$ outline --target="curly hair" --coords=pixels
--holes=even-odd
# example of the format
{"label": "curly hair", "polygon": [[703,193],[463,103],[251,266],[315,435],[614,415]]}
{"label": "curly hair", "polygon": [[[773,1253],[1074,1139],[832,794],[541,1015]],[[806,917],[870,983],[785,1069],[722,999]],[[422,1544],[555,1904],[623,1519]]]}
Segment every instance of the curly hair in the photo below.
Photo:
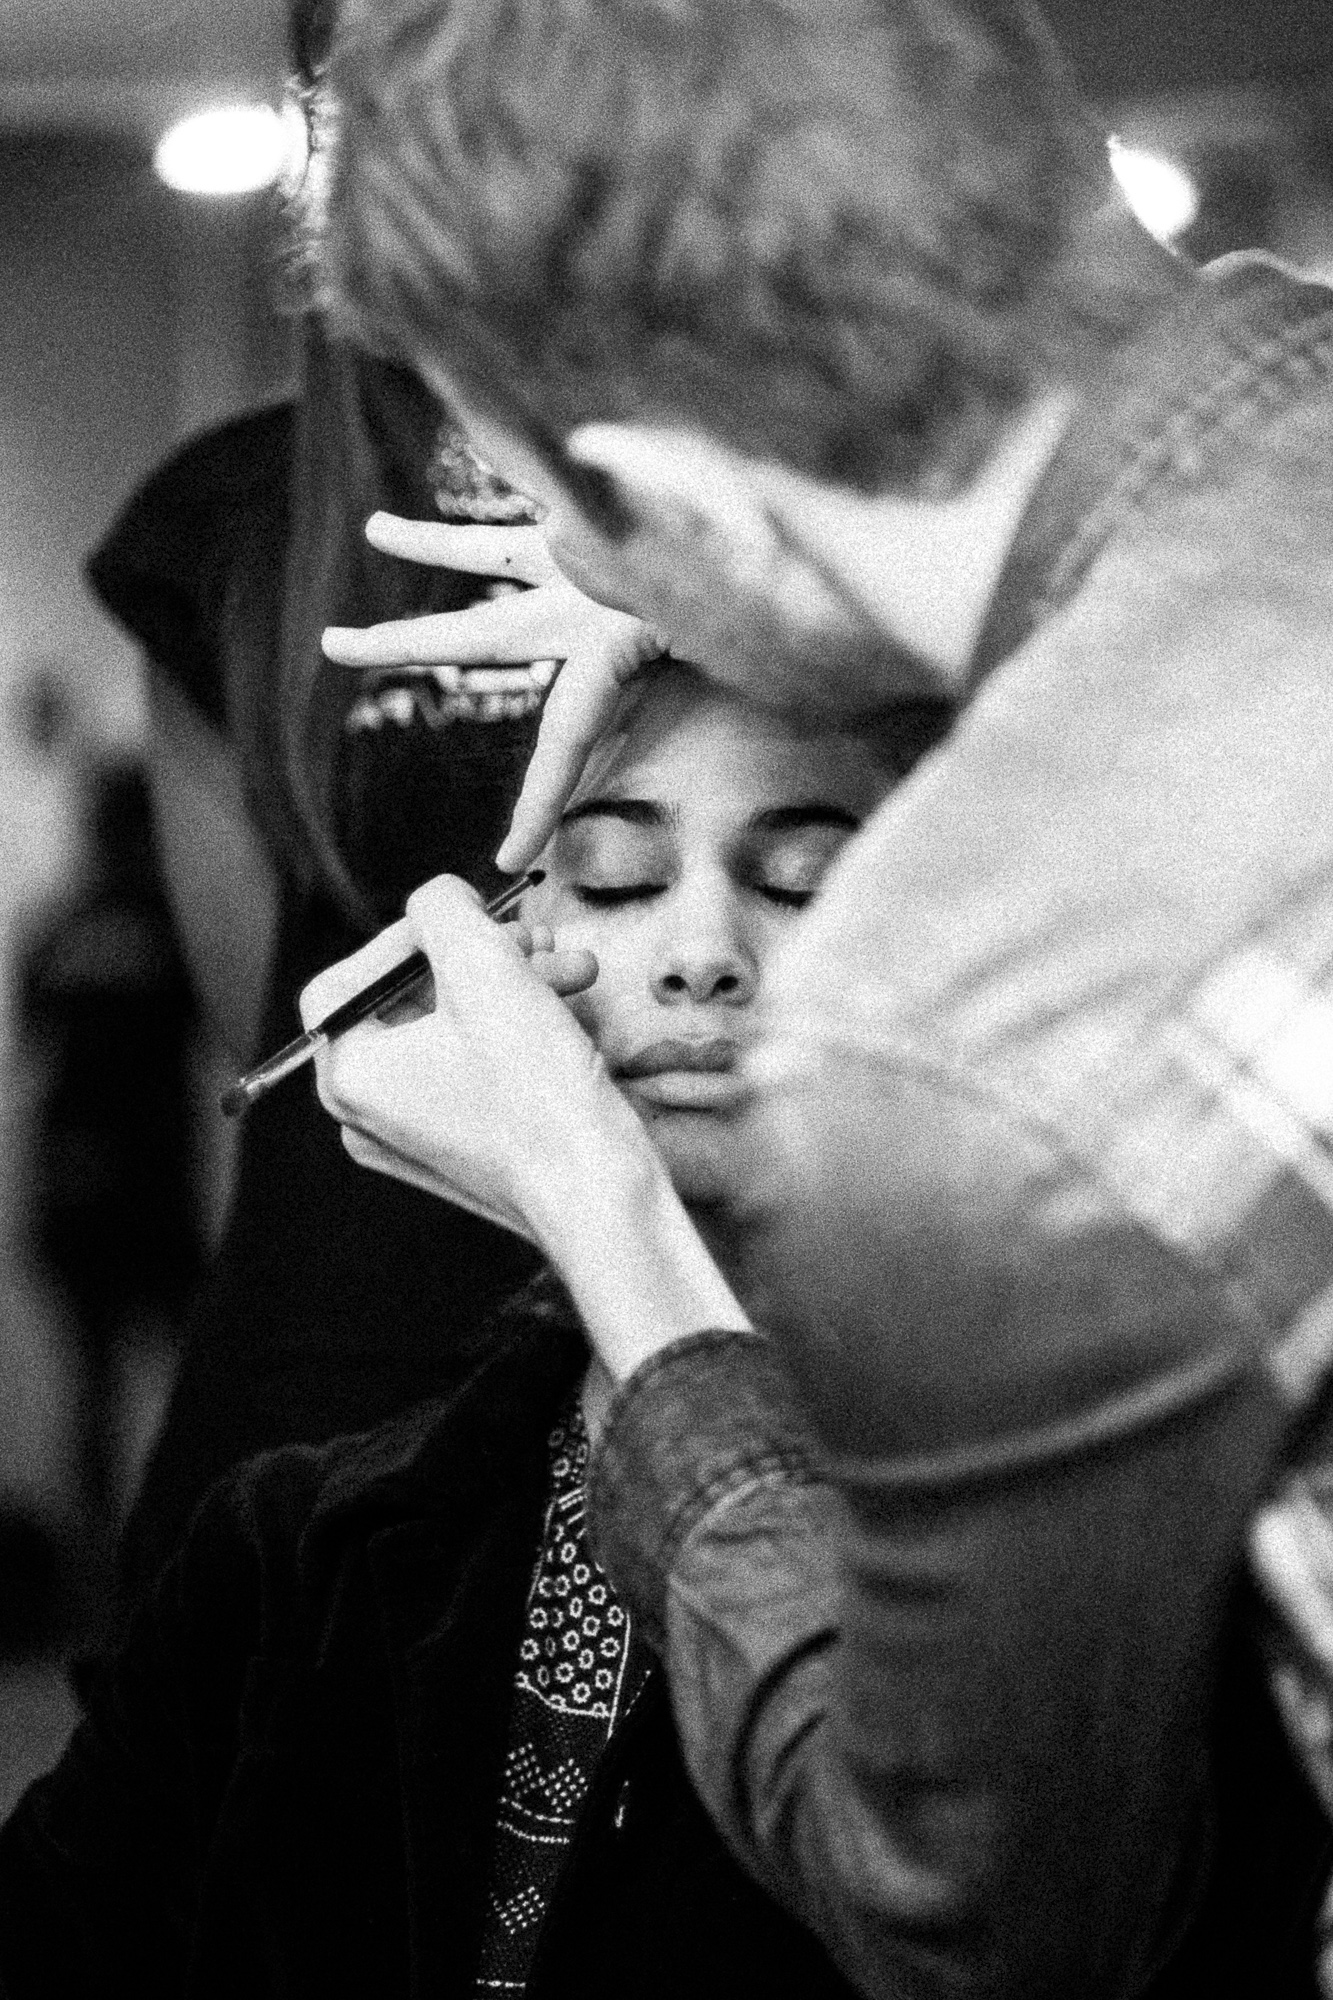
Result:
{"label": "curly hair", "polygon": [[1160,287],[1162,254],[1131,221],[1109,175],[1104,137],[1082,108],[1064,63],[1034,8],[1013,0],[349,0],[332,73],[341,123],[332,190],[329,255],[334,291],[360,335],[441,370],[478,407],[522,433],[557,466],[565,437],[583,421],[646,419],[693,423],[752,455],[867,490],[962,484],[1038,377],[1069,373],[1125,336]]}

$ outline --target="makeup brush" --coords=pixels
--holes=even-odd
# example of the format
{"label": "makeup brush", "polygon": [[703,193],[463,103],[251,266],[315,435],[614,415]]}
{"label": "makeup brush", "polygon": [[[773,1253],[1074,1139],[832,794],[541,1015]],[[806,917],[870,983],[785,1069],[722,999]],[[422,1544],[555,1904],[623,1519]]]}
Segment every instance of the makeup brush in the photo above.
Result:
{"label": "makeup brush", "polygon": [[[267,1092],[310,1062],[319,1050],[348,1029],[412,993],[430,977],[430,965],[424,953],[418,950],[367,985],[317,1023],[237,1080],[221,1097],[221,1109],[226,1116],[238,1116]],[[544,879],[544,870],[530,870],[486,905],[485,914],[496,921],[509,912],[525,892]]]}

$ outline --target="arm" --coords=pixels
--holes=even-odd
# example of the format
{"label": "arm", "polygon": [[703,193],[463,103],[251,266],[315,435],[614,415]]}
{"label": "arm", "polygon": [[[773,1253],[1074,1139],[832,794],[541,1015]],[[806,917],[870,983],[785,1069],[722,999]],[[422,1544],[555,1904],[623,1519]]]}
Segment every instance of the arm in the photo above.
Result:
{"label": "arm", "polygon": [[[1285,1449],[1293,1402],[1327,1381],[1330,1230],[1327,1100],[1312,1087],[1326,1043],[1332,867],[1323,791],[1289,783],[1293,744],[1326,746],[1327,640],[1253,654],[1226,634],[1226,597],[1180,610],[1172,645],[1145,643],[1131,561],[1107,576],[1104,604],[996,677],[930,772],[912,780],[848,850],[773,983],[762,1101],[753,1114],[747,1303],[786,1359],[838,1489],[821,1538],[836,1611],[820,1628],[817,1571],[801,1579],[801,1498],[792,1480],[746,1480],[711,1500],[707,1470],[721,1391],[682,1350],[630,1385],[609,1420],[592,1506],[607,1566],[657,1622],[695,1783],[752,1867],[814,1924],[869,1993],[1136,1994],[1197,1915],[1219,1965],[1281,1932],[1299,1956],[1303,1881],[1275,1885],[1260,1842],[1283,1762],[1275,1749],[1237,1783],[1247,1737],[1262,1744],[1263,1693],[1236,1698],[1247,1531]],[[857,1857],[837,1858],[848,1824],[882,1841],[879,1908],[864,1903]],[[776,1569],[771,1607],[744,1596],[754,1570]],[[773,1423],[761,1408],[741,1460],[762,1454]],[[1233,1992],[1278,1989],[1235,1969]]]}
{"label": "arm", "polygon": [[[754,1304],[791,1371],[756,1342],[709,1336],[662,1354],[621,1391],[596,1456],[589,1502],[600,1555],[662,1646],[687,1764],[710,1812],[751,1870],[822,1938],[866,1994],[1137,1994],[1179,1941],[1212,1861],[1214,1670],[1245,1524],[1281,1418],[1244,1340],[1219,1338],[1228,1312],[1033,1136],[1008,1132],[964,1093],[888,1091],[904,1118],[901,1169],[919,1191],[913,1242],[876,1127],[874,1066],[827,1064],[811,1087],[758,1113],[753,1215],[766,1278]],[[966,1207],[995,1226],[988,1244],[957,1229],[956,1159],[986,1152]],[[1125,1348],[1101,1374],[1096,1314],[1114,1284]],[[916,1292],[908,1266],[934,1255],[934,1280]],[[1087,1363],[1065,1375],[1055,1357],[1068,1339]],[[779,1119],[784,1140],[781,1169],[761,1127]]]}

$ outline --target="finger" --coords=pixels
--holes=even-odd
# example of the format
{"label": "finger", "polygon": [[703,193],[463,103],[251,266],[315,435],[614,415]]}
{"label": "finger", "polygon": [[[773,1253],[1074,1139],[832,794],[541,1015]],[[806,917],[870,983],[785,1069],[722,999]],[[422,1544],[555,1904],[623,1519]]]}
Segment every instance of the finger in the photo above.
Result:
{"label": "finger", "polygon": [[507,1012],[512,1018],[516,995],[533,990],[528,985],[515,989],[510,983],[518,966],[525,965],[550,992],[562,998],[584,990],[595,982],[600,968],[594,954],[585,948],[534,949],[531,930],[521,924],[496,925],[485,917],[468,885],[456,877],[440,876],[422,886],[408,899],[408,917],[416,938],[431,963],[437,991],[465,999],[471,1009]]}
{"label": "finger", "polygon": [[554,936],[549,926],[542,924],[532,924],[522,919],[514,919],[505,925],[507,935],[525,957],[530,957],[537,952],[549,952],[554,946]]}
{"label": "finger", "polygon": [[603,651],[568,659],[546,700],[536,744],[507,835],[497,855],[498,867],[515,874],[528,867],[546,845],[581,775],[589,753],[612,719],[625,680],[640,669],[639,661]]}
{"label": "finger", "polygon": [[442,670],[457,676],[448,691],[463,691],[471,694],[524,695],[548,687],[555,678],[558,662],[549,659],[533,661],[523,666],[503,668],[470,667]]}
{"label": "finger", "polygon": [[435,666],[441,664],[507,665],[526,660],[531,649],[526,633],[514,640],[511,607],[517,599],[483,602],[459,611],[394,620],[363,628],[326,627],[320,639],[324,655],[334,663],[356,667]]}
{"label": "finger", "polygon": [[550,581],[559,574],[538,526],[467,525],[405,518],[382,511],[372,514],[365,526],[366,539],[382,552],[416,562],[532,584]]}
{"label": "finger", "polygon": [[488,918],[474,891],[461,878],[443,875],[422,884],[406,901],[407,918],[415,941],[431,962],[438,993],[464,989],[474,993],[486,982],[510,980],[525,955],[522,925],[498,924]]}
{"label": "finger", "polygon": [[322,970],[300,991],[298,1006],[303,1027],[308,1029],[409,955],[416,947],[415,937],[406,921],[401,920],[379,933],[355,953]]}
{"label": "finger", "polygon": [[553,603],[540,589],[487,600],[456,611],[394,620],[363,628],[325,627],[321,643],[325,656],[336,663],[359,667],[431,666],[447,662],[467,666],[506,666],[565,655],[567,629],[566,606]]}
{"label": "finger", "polygon": [[[597,977],[597,963],[586,951],[552,952],[527,961],[510,925],[498,926],[486,919],[458,878],[438,877],[418,890],[408,899],[408,916],[418,942],[432,964],[437,1004],[452,1010],[459,1021],[505,1020],[513,1034],[530,1043],[535,1061],[542,1040],[569,1023],[562,1010],[548,1013],[553,998],[585,989]],[[545,967],[535,980],[529,968]]]}

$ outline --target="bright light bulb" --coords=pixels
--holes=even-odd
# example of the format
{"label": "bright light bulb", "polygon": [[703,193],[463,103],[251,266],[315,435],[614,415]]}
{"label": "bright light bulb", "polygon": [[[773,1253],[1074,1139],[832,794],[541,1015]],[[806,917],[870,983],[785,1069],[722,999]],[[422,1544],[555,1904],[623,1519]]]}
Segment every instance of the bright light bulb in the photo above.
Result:
{"label": "bright light bulb", "polygon": [[215,197],[242,195],[271,185],[288,170],[295,140],[292,124],[264,103],[216,107],[184,118],[162,135],[154,154],[154,170],[167,185],[180,192]]}
{"label": "bright light bulb", "polygon": [[1110,165],[1132,210],[1146,229],[1161,242],[1170,243],[1188,227],[1198,213],[1199,197],[1194,182],[1182,167],[1170,159],[1136,147],[1125,146],[1113,138],[1110,148]]}

